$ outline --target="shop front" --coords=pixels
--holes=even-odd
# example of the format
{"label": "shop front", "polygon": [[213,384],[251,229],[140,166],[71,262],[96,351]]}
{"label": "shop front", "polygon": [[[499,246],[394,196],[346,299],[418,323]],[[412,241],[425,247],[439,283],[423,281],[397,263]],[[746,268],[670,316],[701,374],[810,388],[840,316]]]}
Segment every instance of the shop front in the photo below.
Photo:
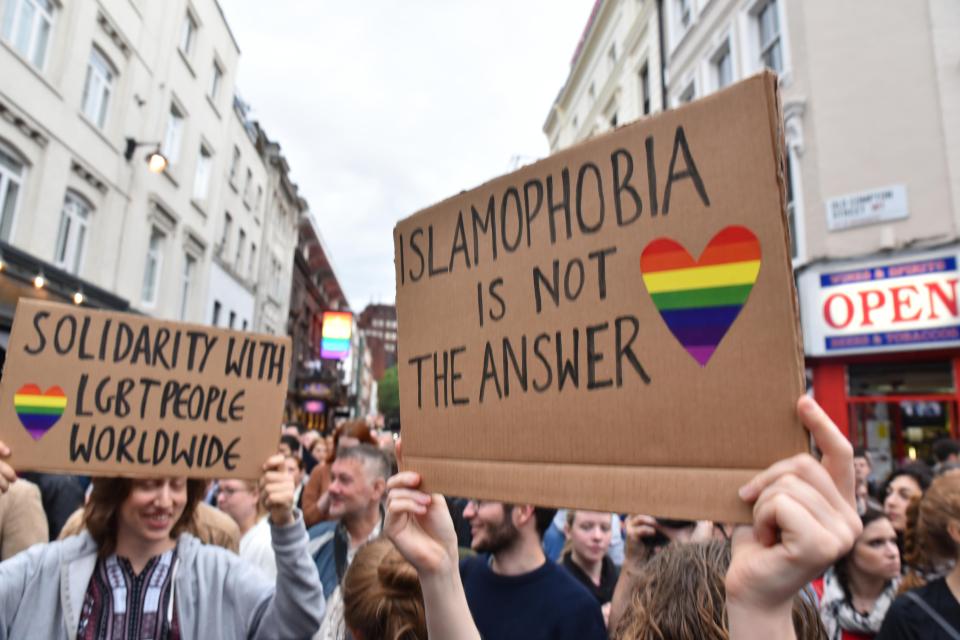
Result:
{"label": "shop front", "polygon": [[932,460],[931,445],[943,437],[958,437],[958,405],[960,397],[960,317],[958,310],[958,246],[952,245],[941,250],[902,254],[867,261],[817,264],[803,269],[797,278],[808,370],[812,377],[813,395],[855,445],[870,450],[876,476],[881,478],[898,463],[908,460]]}

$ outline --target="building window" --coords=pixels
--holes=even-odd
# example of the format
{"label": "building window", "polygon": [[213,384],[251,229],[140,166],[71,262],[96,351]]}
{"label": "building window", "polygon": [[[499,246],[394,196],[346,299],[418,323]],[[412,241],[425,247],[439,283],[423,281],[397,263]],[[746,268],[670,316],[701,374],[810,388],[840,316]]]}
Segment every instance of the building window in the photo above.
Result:
{"label": "building window", "polygon": [[232,217],[229,212],[225,212],[224,223],[218,249],[218,254],[222,256],[226,249],[232,228]]}
{"label": "building window", "polygon": [[236,319],[236,312],[231,310],[229,313],[229,318],[228,325],[230,329],[233,329],[235,325]]}
{"label": "building window", "polygon": [[592,100],[595,96],[595,84],[591,83],[588,88],[588,95]]}
{"label": "building window", "polygon": [[732,57],[729,42],[721,47],[714,56],[713,63],[714,74],[717,90],[721,89],[732,83],[733,79],[733,74]]}
{"label": "building window", "polygon": [[256,280],[256,265],[257,247],[255,243],[251,243],[249,258],[248,271],[247,270],[248,276],[252,279]]}
{"label": "building window", "polygon": [[608,59],[612,67],[616,65],[617,57],[616,44],[612,43],[608,51]]}
{"label": "building window", "polygon": [[678,33],[683,34],[689,27],[692,21],[692,8],[691,4],[692,0],[674,0],[676,11],[676,15],[678,27]]}
{"label": "building window", "polygon": [[220,302],[215,300],[213,306],[213,311],[212,320],[211,324],[218,327],[220,318],[222,307]]}
{"label": "building window", "polygon": [[187,319],[194,271],[196,266],[196,259],[188,253],[184,255],[184,266],[181,283],[179,318],[182,322]]}
{"label": "building window", "polygon": [[60,267],[75,275],[79,274],[82,264],[84,253],[91,208],[87,202],[75,194],[68,192],[63,205],[55,250],[54,262]]}
{"label": "building window", "polygon": [[212,155],[205,145],[200,145],[195,177],[193,195],[193,199],[197,201],[202,202],[206,200],[208,195],[212,162]]}
{"label": "building window", "polygon": [[88,64],[82,103],[82,109],[85,116],[98,127],[104,129],[108,108],[116,75],[111,64],[97,49],[93,47]]}
{"label": "building window", "polygon": [[242,322],[242,330],[246,331],[248,328],[248,320],[244,319]]}
{"label": "building window", "polygon": [[244,250],[245,248],[246,234],[244,230],[240,228],[234,263],[234,270],[239,274],[241,273],[242,261]]}
{"label": "building window", "polygon": [[786,207],[790,240],[791,256],[795,260],[799,255],[798,245],[799,246],[797,234],[798,233],[796,215],[797,217],[797,209],[795,200],[794,183],[794,168],[790,153],[788,152],[785,159],[786,177]]}
{"label": "building window", "polygon": [[263,192],[263,187],[258,185],[254,207],[255,209],[259,209],[262,200]]}
{"label": "building window", "polygon": [[43,69],[45,62],[53,24],[54,5],[51,0],[6,0],[0,25],[0,33],[5,41],[10,42],[17,51],[39,69]]}
{"label": "building window", "polygon": [[0,145],[0,239],[7,242],[11,240],[12,229],[25,171],[24,165]]}
{"label": "building window", "polygon": [[171,104],[168,122],[161,150],[171,166],[176,164],[179,158],[184,122],[184,117],[182,113],[175,104]]}
{"label": "building window", "polygon": [[615,110],[609,120],[610,126],[613,129],[617,127],[618,125],[618,114]]}
{"label": "building window", "polygon": [[223,71],[218,62],[214,61],[209,95],[212,100],[216,101],[219,95],[219,92],[223,76]]}
{"label": "building window", "polygon": [[189,58],[192,53],[196,37],[198,27],[196,19],[189,10],[186,14],[182,27],[179,45],[180,51]]}
{"label": "building window", "polygon": [[649,67],[647,63],[644,63],[639,72],[639,85],[641,109],[642,116],[650,113],[650,82]]}
{"label": "building window", "polygon": [[690,102],[694,100],[695,96],[695,85],[694,81],[691,81],[679,96],[678,99],[678,104],[685,104]]}
{"label": "building window", "polygon": [[162,267],[163,249],[165,235],[155,227],[151,232],[146,258],[142,294],[142,301],[145,306],[154,306],[157,300],[159,280]]}
{"label": "building window", "polygon": [[240,149],[234,145],[229,176],[230,183],[235,186],[235,181],[239,168],[241,157]]}
{"label": "building window", "polygon": [[758,9],[757,16],[759,31],[760,62],[762,67],[766,67],[778,73],[782,72],[783,66],[779,20],[777,0],[768,0]]}
{"label": "building window", "polygon": [[252,182],[252,170],[247,167],[245,181],[242,195],[244,203],[249,206],[250,198],[250,193]]}

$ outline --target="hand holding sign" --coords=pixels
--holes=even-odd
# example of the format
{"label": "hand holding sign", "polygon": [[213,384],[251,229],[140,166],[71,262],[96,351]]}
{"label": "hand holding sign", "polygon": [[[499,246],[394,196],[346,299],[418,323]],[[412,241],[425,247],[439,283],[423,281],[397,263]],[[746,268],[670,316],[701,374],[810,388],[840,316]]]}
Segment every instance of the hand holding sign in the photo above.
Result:
{"label": "hand holding sign", "polygon": [[806,453],[776,463],[755,477],[741,489],[741,495],[747,502],[754,502],[754,527],[739,527],[733,537],[733,555],[726,579],[726,590],[732,638],[737,623],[742,621],[745,629],[768,617],[772,628],[786,620],[789,625],[789,613],[794,595],[829,566],[849,551],[862,528],[855,506],[852,446],[818,405],[809,397],[801,397],[796,410],[824,456],[820,463]]}
{"label": "hand holding sign", "polygon": [[261,492],[261,500],[270,513],[270,520],[274,525],[283,526],[290,524],[294,521],[293,513],[295,488],[292,476],[286,470],[284,464],[285,457],[281,454],[275,454],[270,457],[263,466],[264,472],[260,482]]}
{"label": "hand holding sign", "polygon": [[0,440],[0,496],[8,490],[11,483],[15,482],[17,478],[14,470],[10,465],[2,460],[10,456],[10,449]]}

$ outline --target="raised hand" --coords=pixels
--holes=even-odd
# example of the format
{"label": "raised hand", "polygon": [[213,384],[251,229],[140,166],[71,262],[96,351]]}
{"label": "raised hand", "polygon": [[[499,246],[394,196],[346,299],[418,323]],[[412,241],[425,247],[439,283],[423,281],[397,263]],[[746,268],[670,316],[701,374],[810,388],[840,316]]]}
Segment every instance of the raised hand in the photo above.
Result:
{"label": "raised hand", "polygon": [[421,478],[417,473],[406,471],[389,478],[384,531],[401,553],[417,570],[420,575],[456,571],[458,559],[456,534],[444,497],[439,494],[430,495],[418,490]]}
{"label": "raised hand", "polygon": [[272,524],[283,526],[291,523],[295,520],[293,513],[295,488],[292,475],[285,470],[283,454],[274,454],[263,464],[263,474],[260,480],[260,499],[268,510]]}
{"label": "raised hand", "polygon": [[17,477],[13,468],[3,460],[9,457],[11,453],[10,449],[0,440],[0,494],[5,493],[11,484],[16,481]]}
{"label": "raised hand", "polygon": [[[740,527],[734,532],[732,561],[726,576],[726,588],[731,637],[758,637],[753,632],[764,633],[755,623],[748,634],[734,636],[738,623],[761,617],[774,618],[788,626],[790,608],[795,594],[851,549],[862,528],[855,506],[855,489],[852,446],[818,405],[811,398],[803,397],[798,402],[797,411],[805,427],[810,431],[823,455],[821,463],[806,453],[776,463],[756,476],[739,491],[743,500],[754,503],[754,527]],[[747,631],[745,623],[738,631]]]}

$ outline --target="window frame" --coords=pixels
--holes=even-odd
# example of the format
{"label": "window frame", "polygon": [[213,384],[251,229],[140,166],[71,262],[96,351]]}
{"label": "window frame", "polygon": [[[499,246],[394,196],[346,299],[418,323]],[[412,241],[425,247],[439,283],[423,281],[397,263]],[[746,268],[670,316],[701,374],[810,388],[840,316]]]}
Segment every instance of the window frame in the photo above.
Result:
{"label": "window frame", "polygon": [[[111,100],[114,94],[115,82],[119,74],[107,55],[97,47],[93,45],[87,67],[81,106],[81,111],[88,120],[102,130],[105,128]],[[91,92],[91,79],[97,80],[96,93]],[[102,64],[98,66],[94,64],[95,60]]]}
{"label": "window frame", "polygon": [[204,203],[208,201],[210,195],[211,181],[213,170],[213,152],[205,143],[201,142],[198,152],[196,168],[194,174],[194,180],[192,198],[196,203]]}
{"label": "window frame", "polygon": [[[783,30],[780,12],[779,0],[763,0],[754,6],[754,17],[756,21],[757,33],[757,62],[760,69],[769,68],[779,75],[783,73],[786,68],[784,50]],[[768,39],[764,39],[764,19],[765,15],[771,15],[775,21],[776,31]],[[779,65],[779,69],[767,64],[767,55],[776,48]],[[773,13],[767,14],[768,10]]]}
{"label": "window frame", "polygon": [[[144,275],[141,292],[141,304],[147,308],[155,308],[159,300],[159,287],[162,273],[164,252],[167,239],[167,234],[161,229],[156,226],[151,226],[146,255],[146,262],[144,268]],[[147,275],[151,257],[155,261],[149,291],[152,295],[147,298],[148,288]],[[154,238],[158,239],[157,248],[152,247]]]}
{"label": "window frame", "polygon": [[[21,56],[42,73],[45,69],[56,20],[57,5],[53,0],[6,0],[2,16],[0,16],[0,36]],[[27,41],[22,50],[20,41],[23,29],[23,6],[29,4],[33,10]],[[42,26],[44,18],[46,19],[46,33],[43,47],[38,60],[37,42],[38,26]],[[50,9],[44,8],[42,4],[48,5]]]}
{"label": "window frame", "polygon": [[179,319],[182,321],[187,321],[187,315],[190,306],[194,271],[199,261],[191,252],[185,250],[183,268],[181,275]]}
{"label": "window frame", "polygon": [[161,152],[168,161],[168,169],[174,167],[179,162],[183,141],[183,132],[185,125],[186,118],[185,111],[178,105],[176,101],[171,101],[168,113],[167,125],[161,147]]}
{"label": "window frame", "polygon": [[[14,163],[19,166],[19,175],[15,175],[15,171],[6,166],[6,162],[0,161],[0,240],[12,242],[15,232],[22,195],[28,172],[28,165],[24,158],[12,147],[0,141],[0,153],[8,159],[10,163]],[[13,204],[9,208],[9,224],[7,220],[8,208],[7,204],[10,197],[10,191],[11,183],[17,188],[13,196]],[[6,237],[2,234],[5,226],[7,230]]]}
{"label": "window frame", "polygon": [[213,70],[208,96],[215,103],[219,98],[220,91],[225,72],[218,60],[214,58],[212,66]]}
{"label": "window frame", "polygon": [[[65,271],[77,276],[82,272],[86,251],[86,246],[88,241],[90,224],[94,211],[93,205],[82,195],[72,190],[68,190],[64,198],[58,231],[54,246],[54,264]],[[77,240],[77,231],[79,231],[79,240]]]}
{"label": "window frame", "polygon": [[182,24],[177,46],[179,51],[187,58],[191,59],[196,43],[196,37],[199,30],[199,21],[194,14],[192,10],[188,8],[185,13],[184,20]]}

